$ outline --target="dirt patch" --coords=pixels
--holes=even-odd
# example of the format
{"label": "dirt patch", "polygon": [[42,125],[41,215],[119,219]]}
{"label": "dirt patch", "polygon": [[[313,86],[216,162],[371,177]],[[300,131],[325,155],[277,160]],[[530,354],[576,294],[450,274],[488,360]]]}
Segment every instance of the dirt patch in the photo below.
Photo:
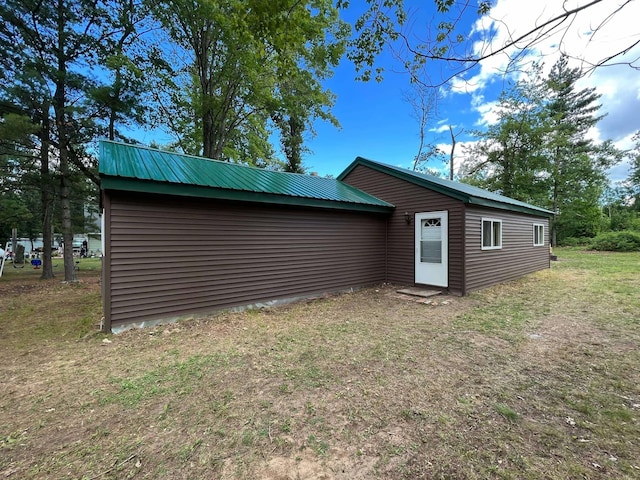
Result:
{"label": "dirt patch", "polygon": [[264,467],[264,469],[259,478],[266,480],[295,480],[299,479],[320,480],[331,480],[335,478],[333,474],[327,467],[323,467],[315,458],[305,458],[298,456],[297,458],[275,457],[269,460]]}

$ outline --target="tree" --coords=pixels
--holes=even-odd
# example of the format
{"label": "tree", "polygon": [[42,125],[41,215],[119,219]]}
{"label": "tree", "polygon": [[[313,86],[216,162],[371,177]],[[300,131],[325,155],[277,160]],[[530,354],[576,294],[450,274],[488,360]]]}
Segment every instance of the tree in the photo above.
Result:
{"label": "tree", "polygon": [[608,229],[613,231],[632,230],[640,230],[640,218],[637,213],[637,200],[634,196],[634,191],[627,182],[617,182],[615,185],[606,187],[602,197],[602,207],[608,223]]}
{"label": "tree", "polygon": [[[33,63],[29,58],[17,56],[10,57],[2,56],[7,71],[13,71],[13,83],[7,83],[1,92],[4,99],[2,104],[4,113],[1,136],[4,140],[2,147],[3,154],[12,161],[14,166],[19,165],[19,171],[13,170],[16,184],[14,190],[32,199],[32,191],[38,191],[40,196],[39,206],[30,202],[29,209],[31,216],[27,229],[32,237],[41,231],[45,244],[52,244],[52,225],[55,182],[50,172],[50,111],[51,97],[45,82],[35,69]],[[48,279],[54,276],[50,250],[46,249],[43,252],[41,278]],[[35,217],[40,219],[40,229],[34,226]],[[0,35],[0,39],[6,39]]]}
{"label": "tree", "polygon": [[500,102],[499,122],[478,134],[481,140],[472,152],[471,159],[465,166],[465,172],[475,183],[513,198],[545,207],[555,212],[550,232],[552,245],[566,237],[595,236],[602,224],[601,212],[599,200],[606,184],[605,170],[619,160],[621,154],[608,142],[596,145],[588,137],[588,130],[603,117],[596,114],[601,106],[597,103],[599,96],[592,88],[577,90],[576,83],[582,74],[579,70],[569,68],[567,58],[563,57],[554,66],[546,80],[536,73],[532,79],[520,81],[511,89],[503,93]]}
{"label": "tree", "polygon": [[[350,27],[339,19],[338,10],[333,7],[331,1],[311,2],[304,8],[299,4],[293,3],[287,14],[286,36],[284,42],[276,34],[277,43],[274,47],[275,56],[274,61],[278,67],[274,76],[277,93],[270,116],[279,130],[281,142],[286,159],[285,171],[303,173],[302,158],[304,151],[304,132],[315,135],[312,125],[315,119],[321,119],[339,127],[338,120],[329,112],[335,101],[334,95],[322,86],[321,81],[330,77],[345,51],[347,37],[350,31]],[[295,32],[289,25],[296,25]],[[314,7],[319,13],[313,14]]]}
{"label": "tree", "polygon": [[630,173],[628,181],[630,185],[629,186],[636,194],[640,193],[640,130],[634,134],[632,140],[634,143],[634,147],[629,151],[627,155],[629,160],[630,166]]}
{"label": "tree", "polygon": [[412,83],[412,91],[404,95],[404,99],[412,108],[412,114],[418,125],[418,148],[413,163],[412,169],[415,171],[423,170],[424,166],[430,159],[442,157],[443,153],[436,145],[426,142],[426,131],[430,122],[435,116],[437,112],[437,103],[438,97],[437,91],[425,88],[422,84],[416,83]]}
{"label": "tree", "polygon": [[304,173],[302,162],[303,148],[304,140],[303,135],[306,128],[304,120],[296,115],[292,115],[287,118],[278,114],[274,120],[280,131],[281,144],[287,161],[284,170],[293,173]]}
{"label": "tree", "polygon": [[[50,177],[49,166],[55,164],[62,215],[65,281],[75,281],[75,271],[72,253],[73,230],[71,216],[72,178],[78,168],[89,174],[91,169],[83,163],[82,147],[93,134],[94,130],[83,102],[87,87],[93,87],[94,82],[87,76],[86,67],[94,64],[102,42],[111,34],[101,29],[108,12],[103,3],[90,0],[56,0],[48,3],[31,0],[6,0],[0,8],[4,26],[0,31],[0,43],[4,48],[2,62],[15,98],[20,97],[31,117],[39,126],[40,162],[42,181],[43,238],[46,246],[52,244],[50,219],[52,214],[52,199],[48,181]],[[48,273],[49,249],[45,248],[43,276]],[[25,96],[35,98],[35,102],[24,101]]]}
{"label": "tree", "polygon": [[37,137],[40,132],[39,126],[23,113],[17,114],[12,112],[20,111],[19,106],[4,102],[0,107],[0,119],[0,201],[0,243],[6,240],[14,227],[22,234],[32,239],[39,235],[41,227],[38,216],[41,211],[38,200],[38,196],[41,186],[37,168]]}
{"label": "tree", "polygon": [[545,88],[543,80],[540,76],[540,65],[533,70],[532,78],[519,81],[510,88],[502,92],[498,104],[498,121],[483,132],[474,132],[480,140],[468,152],[469,159],[462,169],[464,176],[485,188],[522,201],[534,203],[546,203],[546,187],[543,183],[545,169],[543,151],[543,144],[546,132],[543,101]]}
{"label": "tree", "polygon": [[[333,97],[321,85],[320,80],[328,75],[342,55],[346,30],[330,0],[320,0],[308,3],[295,1],[278,2],[244,1],[238,0],[222,3],[199,0],[166,0],[153,6],[154,13],[187,60],[180,66],[172,57],[166,61],[173,69],[165,77],[165,89],[158,99],[171,122],[170,128],[180,137],[180,147],[189,153],[200,154],[210,158],[240,160],[246,144],[252,143],[251,151],[267,155],[271,153],[268,122],[273,121],[281,130],[281,137],[292,157],[291,168],[296,169],[301,150],[300,143],[301,130],[308,128],[311,118],[332,118],[326,109],[332,105]],[[184,137],[189,130],[197,134]],[[270,161],[267,157],[258,161]]]}
{"label": "tree", "polygon": [[451,149],[449,157],[449,180],[454,181],[455,163],[454,165],[455,157],[455,152],[457,141],[457,136],[464,132],[464,130],[462,127],[456,135],[453,130],[453,126],[449,125],[449,130],[451,141]]}
{"label": "tree", "polygon": [[145,125],[147,106],[144,101],[149,99],[147,92],[153,88],[151,79],[155,77],[152,73],[151,63],[155,60],[154,52],[143,40],[143,34],[150,28],[149,11],[144,4],[130,0],[114,0],[114,3],[108,6],[109,14],[105,20],[111,33],[103,41],[98,51],[97,70],[103,70],[107,75],[107,81],[88,90],[87,94],[94,110],[90,115],[106,122],[106,137],[111,140],[131,141],[119,128],[120,126]]}
{"label": "tree", "polygon": [[598,203],[606,183],[605,170],[618,160],[619,154],[608,141],[601,145],[596,145],[588,137],[588,131],[604,116],[596,114],[601,106],[597,103],[600,96],[594,88],[576,89],[576,83],[583,74],[578,68],[568,68],[568,58],[563,56],[553,67],[547,81],[549,99],[545,106],[548,130],[545,140],[546,159],[549,173],[548,181],[551,194],[549,206],[556,214],[551,226],[551,243],[556,246],[559,237],[592,236],[598,233],[601,213]]}

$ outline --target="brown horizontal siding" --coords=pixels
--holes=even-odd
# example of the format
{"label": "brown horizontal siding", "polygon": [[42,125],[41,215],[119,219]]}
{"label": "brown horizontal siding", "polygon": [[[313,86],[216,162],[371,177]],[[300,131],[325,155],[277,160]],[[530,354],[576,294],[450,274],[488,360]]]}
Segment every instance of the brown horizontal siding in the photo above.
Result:
{"label": "brown horizontal siding", "polygon": [[[477,290],[498,283],[518,278],[529,273],[550,267],[548,219],[537,217],[474,207],[468,207],[466,214],[466,261],[467,291]],[[482,218],[489,218],[502,220],[502,248],[494,250],[481,250],[481,222]],[[533,224],[543,224],[545,232],[545,245],[533,247]]]}
{"label": "brown horizontal siding", "polygon": [[[364,166],[358,165],[342,180],[397,207],[388,221],[387,281],[404,285],[413,285],[415,281],[415,261],[414,257],[415,229],[413,217],[415,213],[434,211],[448,211],[449,251],[449,289],[453,292],[459,294],[463,293],[464,279],[464,241],[462,233],[464,229],[464,206],[462,202]],[[412,215],[411,225],[407,225],[404,216],[405,211]]]}
{"label": "brown horizontal siding", "polygon": [[229,307],[302,296],[381,282],[385,280],[384,267],[386,218],[380,215],[332,210],[273,206],[143,195],[126,195],[109,191],[110,218],[108,228],[110,239],[107,264],[110,286],[108,290],[109,318],[112,327],[153,320],[213,311]]}

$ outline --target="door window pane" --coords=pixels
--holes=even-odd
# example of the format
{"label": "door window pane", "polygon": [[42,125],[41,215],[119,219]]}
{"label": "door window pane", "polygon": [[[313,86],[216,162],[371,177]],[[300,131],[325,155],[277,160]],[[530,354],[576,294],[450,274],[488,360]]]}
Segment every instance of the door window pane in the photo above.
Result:
{"label": "door window pane", "polygon": [[422,220],[421,229],[420,254],[420,261],[424,263],[442,263],[442,257],[441,220],[439,219],[430,219]]}

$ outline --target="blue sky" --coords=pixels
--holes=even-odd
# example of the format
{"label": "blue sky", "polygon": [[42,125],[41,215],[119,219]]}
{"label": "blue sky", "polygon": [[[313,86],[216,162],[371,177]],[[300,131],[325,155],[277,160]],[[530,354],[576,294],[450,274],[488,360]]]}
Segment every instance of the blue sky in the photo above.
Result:
{"label": "blue sky", "polygon": [[[388,50],[378,58],[378,65],[385,68],[384,81],[357,82],[353,64],[344,59],[335,73],[325,84],[337,97],[333,113],[343,127],[339,130],[327,122],[317,122],[315,126],[316,136],[307,140],[306,146],[312,151],[304,157],[304,166],[308,172],[337,176],[358,156],[404,167],[411,167],[419,146],[418,123],[412,113],[412,107],[404,98],[411,90],[408,74],[401,73],[399,63]],[[570,66],[575,67],[600,60],[610,53],[637,41],[639,45],[616,62],[633,62],[640,70],[640,30],[636,25],[640,14],[640,0],[630,2],[615,16],[609,14],[627,0],[606,0],[575,17],[568,27],[557,34],[538,39],[525,58],[525,62],[544,60],[547,72],[559,57],[561,50],[575,57]],[[438,115],[429,126],[426,141],[438,144],[448,155],[450,148],[449,130],[439,131],[440,127],[452,126],[455,132],[464,131],[457,138],[455,164],[464,163],[464,147],[476,141],[470,132],[485,128],[496,120],[495,103],[506,81],[503,73],[512,50],[493,57],[465,75],[464,80],[454,82],[450,91],[439,99]],[[594,87],[601,94],[602,112],[608,114],[589,135],[596,141],[612,140],[621,149],[631,149],[633,133],[640,130],[640,71],[623,65],[600,68],[579,82],[578,88]],[[538,0],[526,2],[519,0],[494,0],[490,14],[481,18],[471,17],[463,24],[465,35],[474,40],[476,48],[498,49],[509,36],[516,37],[557,14],[563,5],[569,8],[586,4],[591,0]],[[426,28],[432,28],[433,0],[404,0],[410,15],[405,32],[412,42],[423,40]],[[366,5],[365,0],[354,0],[342,17],[352,24]],[[170,141],[170,137],[156,132],[141,132],[138,139],[144,143]],[[624,180],[628,175],[628,164],[624,163],[609,171],[611,181]],[[480,42],[489,32],[492,36],[490,41]],[[429,168],[444,168],[444,165],[428,164]]]}
{"label": "blue sky", "polygon": [[[327,123],[317,123],[316,128],[317,135],[307,143],[311,151],[305,158],[304,164],[308,171],[324,175],[337,175],[358,156],[410,168],[419,144],[417,120],[412,116],[412,106],[403,98],[411,89],[407,74],[397,73],[400,65],[387,51],[379,59],[386,72],[382,83],[354,81],[356,74],[352,64],[344,59],[333,78],[325,83],[338,97],[333,113],[342,125],[340,130]],[[464,130],[456,147],[456,161],[463,162],[463,145],[475,139],[467,133],[490,124],[495,118],[494,105],[504,83],[504,76],[500,73],[506,64],[506,56],[494,58],[468,74],[469,85],[455,84],[455,93],[450,93],[439,101],[438,116],[433,122],[427,140],[440,144],[446,152],[450,148],[449,132],[436,132],[439,123],[454,126],[454,131]],[[529,60],[544,60],[548,70],[560,55],[558,47],[571,54],[593,62],[600,59],[618,46],[640,40],[640,32],[634,19],[640,18],[640,2],[632,2],[616,19],[610,20],[595,36],[592,30],[623,0],[607,0],[604,7],[593,7],[576,19],[563,36],[541,39],[530,53]],[[640,72],[627,66],[613,66],[600,69],[580,82],[579,88],[594,87],[602,96],[602,112],[608,115],[590,134],[596,141],[611,139],[621,148],[630,148],[632,134],[640,129]],[[539,23],[554,15],[562,2],[555,0],[538,0],[526,4],[519,0],[497,0],[489,16],[474,25],[467,23],[470,37],[473,26],[476,39],[487,29],[495,32],[495,45],[504,40],[506,24],[513,35],[525,31],[535,22]],[[419,10],[409,7],[413,13],[411,26],[407,33],[415,39],[421,38],[420,23],[427,13],[424,6],[433,4],[429,1],[420,3]],[[610,171],[612,181],[626,179],[628,166],[623,163]],[[640,55],[640,50],[638,46],[623,59],[631,61]],[[585,4],[587,0],[573,0],[570,4]],[[577,59],[570,65],[580,66]],[[430,168],[442,168],[434,164]]]}
{"label": "blue sky", "polygon": [[411,117],[412,107],[403,100],[403,94],[410,89],[404,74],[387,73],[383,82],[354,82],[355,72],[352,65],[345,61],[335,76],[327,85],[338,96],[333,112],[342,126],[338,129],[326,122],[317,122],[316,127],[317,135],[308,143],[311,153],[306,156],[304,163],[308,170],[316,172],[322,175],[331,174],[338,175],[356,156],[360,156],[388,163],[407,165],[411,162],[417,150],[419,141],[416,120]]}

